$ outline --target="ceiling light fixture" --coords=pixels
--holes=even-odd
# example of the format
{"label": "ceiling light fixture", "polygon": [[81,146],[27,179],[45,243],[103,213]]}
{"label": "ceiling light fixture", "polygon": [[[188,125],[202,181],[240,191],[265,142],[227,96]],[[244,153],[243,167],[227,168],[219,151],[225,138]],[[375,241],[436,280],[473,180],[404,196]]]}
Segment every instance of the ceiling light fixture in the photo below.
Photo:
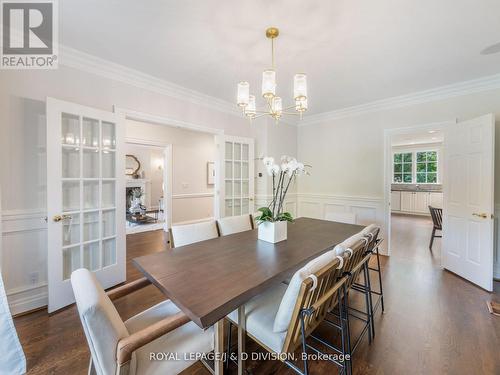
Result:
{"label": "ceiling light fixture", "polygon": [[271,27],[266,30],[266,37],[271,40],[271,59],[272,61],[271,68],[263,71],[262,80],[261,93],[266,102],[264,109],[257,109],[256,104],[256,96],[250,94],[250,86],[248,82],[244,81],[238,83],[237,100],[237,104],[242,110],[244,115],[251,120],[257,118],[268,115],[274,118],[277,124],[282,115],[293,115],[298,116],[302,119],[303,113],[308,109],[307,86],[307,76],[303,73],[298,73],[294,75],[294,84],[293,97],[295,104],[287,107],[283,107],[283,102],[281,97],[276,95],[276,82],[275,59],[274,41],[279,35],[279,29],[275,27]]}

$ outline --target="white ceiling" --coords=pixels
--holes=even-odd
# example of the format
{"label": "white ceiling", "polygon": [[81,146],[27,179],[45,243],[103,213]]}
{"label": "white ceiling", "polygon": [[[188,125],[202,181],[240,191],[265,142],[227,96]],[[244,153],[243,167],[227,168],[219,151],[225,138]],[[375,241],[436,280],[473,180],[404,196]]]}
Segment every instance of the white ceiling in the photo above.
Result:
{"label": "white ceiling", "polygon": [[248,80],[255,93],[259,95],[261,71],[270,66],[270,46],[263,33],[267,26],[280,27],[281,34],[277,41],[277,64],[278,92],[287,102],[291,96],[293,73],[306,71],[309,81],[309,113],[319,113],[499,73],[500,69],[500,53],[482,56],[481,51],[500,41],[500,0],[301,0],[180,0],[174,1],[150,0],[146,1],[128,0],[65,0],[59,2],[61,42],[65,45],[138,70],[214,97],[234,102],[237,81]]}

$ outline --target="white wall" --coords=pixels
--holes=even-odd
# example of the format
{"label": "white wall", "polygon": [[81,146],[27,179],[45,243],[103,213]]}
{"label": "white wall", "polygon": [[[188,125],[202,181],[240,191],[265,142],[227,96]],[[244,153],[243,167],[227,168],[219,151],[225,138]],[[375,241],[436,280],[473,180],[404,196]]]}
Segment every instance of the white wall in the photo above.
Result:
{"label": "white wall", "polygon": [[[132,79],[122,80],[121,72],[114,70],[101,73],[96,65],[96,74],[89,72],[94,70],[94,66],[86,66],[81,70],[60,65],[59,69],[51,71],[0,71],[0,171],[0,184],[2,192],[3,246],[0,256],[5,284],[13,314],[46,305],[47,299],[47,239],[45,217],[46,208],[45,101],[48,96],[112,112],[114,106],[166,117],[211,128],[224,130],[225,134],[255,138],[257,150],[268,155],[275,145],[267,140],[270,133],[283,131],[287,137],[296,138],[296,128],[281,124],[278,129],[271,128],[265,122],[257,121],[251,125],[242,117],[217,109],[212,109],[194,99],[184,100],[177,95],[167,96],[153,82],[150,89],[144,88],[144,80],[138,79],[138,84]],[[256,194],[261,194],[259,184]]]}
{"label": "white wall", "polygon": [[214,185],[207,185],[207,162],[216,160],[216,148],[214,135],[206,133],[129,120],[126,125],[126,137],[136,140],[154,141],[172,145],[172,224],[204,219],[213,217]]}
{"label": "white wall", "polygon": [[[326,210],[354,211],[360,216],[361,222],[376,221],[383,224],[384,174],[384,130],[447,121],[456,119],[463,120],[480,116],[487,113],[494,113],[496,117],[496,183],[495,194],[498,212],[500,200],[500,90],[490,90],[458,97],[400,108],[374,112],[313,124],[298,128],[298,156],[305,162],[312,164],[314,173],[310,176],[301,180],[299,186],[299,213],[322,218]],[[500,265],[500,256],[497,252],[496,261]]]}

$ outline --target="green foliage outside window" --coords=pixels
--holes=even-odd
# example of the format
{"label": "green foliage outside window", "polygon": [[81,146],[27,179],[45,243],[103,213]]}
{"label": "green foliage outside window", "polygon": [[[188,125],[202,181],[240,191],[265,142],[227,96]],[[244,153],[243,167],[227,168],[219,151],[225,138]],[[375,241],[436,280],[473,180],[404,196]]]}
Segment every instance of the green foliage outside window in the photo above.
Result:
{"label": "green foliage outside window", "polygon": [[[393,156],[393,183],[437,183],[438,175],[438,156],[436,151],[421,151],[423,152],[395,153]],[[413,181],[413,170],[415,170],[416,181]]]}

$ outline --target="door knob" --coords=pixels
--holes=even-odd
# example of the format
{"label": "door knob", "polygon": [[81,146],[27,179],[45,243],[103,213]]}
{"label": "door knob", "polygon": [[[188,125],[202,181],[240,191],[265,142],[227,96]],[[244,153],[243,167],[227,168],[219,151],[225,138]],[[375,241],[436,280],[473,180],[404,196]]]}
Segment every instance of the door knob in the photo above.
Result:
{"label": "door knob", "polygon": [[53,217],[53,221],[55,222],[59,222],[63,220],[70,219],[73,217],[70,215],[56,215]]}
{"label": "door knob", "polygon": [[485,219],[489,217],[488,216],[486,213],[474,213],[471,215]]}

